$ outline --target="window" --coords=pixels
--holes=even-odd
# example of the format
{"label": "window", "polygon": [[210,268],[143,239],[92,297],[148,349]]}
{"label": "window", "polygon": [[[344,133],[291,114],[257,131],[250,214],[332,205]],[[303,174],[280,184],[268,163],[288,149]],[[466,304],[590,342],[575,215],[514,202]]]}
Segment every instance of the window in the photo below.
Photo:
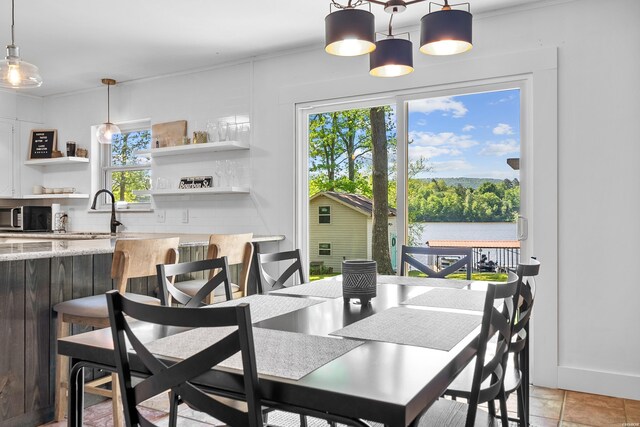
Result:
{"label": "window", "polygon": [[319,255],[330,256],[331,256],[331,243],[319,243]]}
{"label": "window", "polygon": [[137,154],[141,150],[147,150],[151,148],[151,131],[149,121],[120,126],[122,132],[113,136],[112,144],[102,147],[102,188],[110,189],[113,193],[116,201],[125,201],[137,207],[149,207],[150,199],[148,192],[151,188],[151,165],[150,158]]}
{"label": "window", "polygon": [[322,224],[330,224],[331,222],[331,210],[330,206],[321,206],[320,205],[318,215],[319,213],[319,223]]}

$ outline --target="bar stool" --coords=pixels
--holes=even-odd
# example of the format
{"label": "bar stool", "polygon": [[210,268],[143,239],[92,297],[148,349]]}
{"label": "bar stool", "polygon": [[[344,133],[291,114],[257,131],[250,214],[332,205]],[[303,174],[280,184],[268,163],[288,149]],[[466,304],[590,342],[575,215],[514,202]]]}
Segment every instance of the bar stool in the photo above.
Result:
{"label": "bar stool", "polygon": [[[128,279],[152,276],[156,276],[156,264],[177,263],[179,237],[159,239],[120,239],[116,240],[111,271],[111,277],[114,281],[114,288],[124,295]],[[97,328],[104,328],[109,327],[109,317],[106,298],[105,294],[101,294],[62,302],[53,307],[57,315],[57,338],[69,336],[71,325],[87,326]],[[55,421],[63,421],[67,407],[69,368],[68,358],[64,356],[56,355],[56,366]],[[114,426],[120,425],[120,411],[118,410],[119,394],[117,382],[117,375],[115,373],[85,384],[85,392],[112,398],[113,408]],[[126,293],[127,297],[137,302],[156,305],[160,305],[159,299],[144,295]],[[112,391],[98,387],[112,381]]]}
{"label": "bar stool", "polygon": [[[241,265],[240,277],[237,284],[231,283],[233,298],[239,298],[247,295],[247,285],[253,256],[252,233],[244,234],[214,234],[210,235],[207,255],[205,259],[214,259],[223,257],[227,257],[228,265]],[[182,281],[174,283],[174,287],[180,291],[192,297],[202,288],[207,281],[214,277],[216,271],[210,271],[208,279],[199,279]],[[225,293],[224,288],[220,287],[209,295],[205,302],[210,304],[224,297]]]}

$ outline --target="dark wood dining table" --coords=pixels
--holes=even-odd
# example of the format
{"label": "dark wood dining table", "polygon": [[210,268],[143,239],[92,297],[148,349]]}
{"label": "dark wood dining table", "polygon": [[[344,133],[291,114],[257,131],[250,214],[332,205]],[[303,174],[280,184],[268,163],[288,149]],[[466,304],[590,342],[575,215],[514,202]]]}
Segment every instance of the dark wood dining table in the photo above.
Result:
{"label": "dark wood dining table", "polygon": [[[260,375],[260,393],[264,404],[285,405],[316,413],[330,414],[349,419],[363,419],[391,426],[407,426],[428,407],[441,396],[448,386],[476,354],[479,325],[448,351],[416,346],[376,341],[368,341],[325,364],[298,380],[293,380],[274,376]],[[395,276],[379,276],[376,295],[369,305],[363,306],[354,301],[345,304],[342,298],[296,297],[318,299],[321,303],[254,323],[254,327],[324,336],[373,315],[398,306],[404,301],[429,291],[434,286],[422,286],[413,279],[409,285],[408,280]],[[115,371],[115,366],[111,333],[108,328],[58,339],[58,353],[70,357],[72,365],[69,392],[69,425],[82,426],[82,392],[83,380],[82,369],[86,366]],[[239,393],[242,389],[242,377],[235,369],[215,368],[197,379],[198,384],[220,392]],[[133,328],[143,342],[151,342],[185,330],[138,322]],[[148,372],[132,354],[131,366],[133,374],[142,377]],[[482,283],[476,282],[463,289],[482,289]],[[438,308],[433,310],[458,312],[454,309]],[[439,284],[446,286],[447,281],[443,279]],[[424,282],[433,285],[433,281]]]}

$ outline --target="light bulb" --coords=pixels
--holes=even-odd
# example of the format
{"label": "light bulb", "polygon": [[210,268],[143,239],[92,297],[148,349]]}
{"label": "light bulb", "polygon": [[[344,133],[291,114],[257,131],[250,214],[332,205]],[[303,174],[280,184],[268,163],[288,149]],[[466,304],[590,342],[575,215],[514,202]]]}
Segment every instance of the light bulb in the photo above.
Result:
{"label": "light bulb", "polygon": [[436,55],[440,56],[451,55],[462,53],[467,51],[472,48],[472,44],[465,41],[453,40],[442,40],[435,42],[426,44],[421,47],[420,50],[423,53],[431,55]]}
{"label": "light bulb", "polygon": [[357,56],[369,53],[375,49],[375,44],[372,43],[366,40],[350,39],[346,39],[333,43],[325,48],[327,52],[338,56]]}
{"label": "light bulb", "polygon": [[18,64],[14,64],[16,65],[9,65],[8,70],[7,79],[10,83],[11,85],[15,86],[19,86],[22,80],[22,78],[20,68]]}
{"label": "light bulb", "polygon": [[100,144],[111,144],[112,142],[113,135],[122,133],[116,125],[112,123],[104,123],[98,127],[96,134],[97,139]]}

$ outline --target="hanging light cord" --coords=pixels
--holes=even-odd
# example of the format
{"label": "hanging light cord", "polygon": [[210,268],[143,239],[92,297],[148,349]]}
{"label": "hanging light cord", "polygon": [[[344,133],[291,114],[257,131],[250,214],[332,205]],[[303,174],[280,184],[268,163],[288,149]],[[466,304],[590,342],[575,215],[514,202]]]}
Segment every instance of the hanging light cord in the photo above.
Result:
{"label": "hanging light cord", "polygon": [[15,0],[12,0],[12,15],[11,34],[11,45],[14,46],[15,46],[14,34],[15,14]]}
{"label": "hanging light cord", "polygon": [[390,14],[390,18],[388,28],[388,35],[390,38],[393,37],[392,30],[392,22],[394,14]]}
{"label": "hanging light cord", "polygon": [[108,118],[107,123],[111,123],[110,120],[110,84],[107,84],[108,96]]}

